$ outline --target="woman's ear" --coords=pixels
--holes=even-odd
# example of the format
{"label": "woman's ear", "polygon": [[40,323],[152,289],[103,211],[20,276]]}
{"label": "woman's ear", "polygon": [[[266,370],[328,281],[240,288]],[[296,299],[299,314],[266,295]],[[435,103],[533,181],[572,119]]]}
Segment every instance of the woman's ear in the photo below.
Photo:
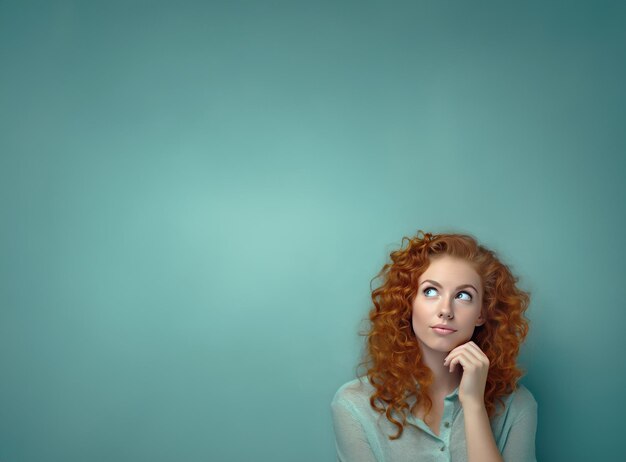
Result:
{"label": "woman's ear", "polygon": [[482,310],[481,313],[478,318],[475,324],[476,327],[484,325],[486,321],[486,319],[484,316]]}

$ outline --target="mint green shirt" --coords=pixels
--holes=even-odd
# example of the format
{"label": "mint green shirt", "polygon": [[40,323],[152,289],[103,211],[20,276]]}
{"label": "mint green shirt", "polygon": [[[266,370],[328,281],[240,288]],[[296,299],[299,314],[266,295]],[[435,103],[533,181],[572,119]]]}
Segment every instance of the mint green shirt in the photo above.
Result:
{"label": "mint green shirt", "polygon": [[[458,388],[444,399],[444,407],[438,436],[420,419],[408,414],[403,434],[399,439],[389,440],[388,435],[395,435],[398,428],[391,423],[384,414],[380,414],[371,407],[369,400],[374,390],[367,377],[355,379],[341,386],[336,393],[331,404],[336,443],[338,462],[400,462],[404,461],[421,462],[460,462],[467,461],[467,456],[463,409],[458,398]],[[492,418],[491,425],[497,446],[505,462],[536,462],[535,449],[535,440],[537,417],[537,404],[531,393],[523,385],[519,385],[516,391],[504,398],[504,412]],[[414,396],[408,405],[415,402]],[[497,405],[498,410],[503,408]]]}

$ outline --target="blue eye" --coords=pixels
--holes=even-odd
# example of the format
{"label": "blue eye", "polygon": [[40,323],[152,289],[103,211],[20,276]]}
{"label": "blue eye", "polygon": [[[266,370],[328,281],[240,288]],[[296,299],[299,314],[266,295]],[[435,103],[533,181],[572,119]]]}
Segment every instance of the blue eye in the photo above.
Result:
{"label": "blue eye", "polygon": [[436,292],[436,289],[432,287],[427,287],[429,288],[424,289],[423,293],[428,297],[429,295],[428,296],[428,291],[432,291],[431,290]]}
{"label": "blue eye", "polygon": [[467,292],[461,292],[457,295],[461,295],[463,294],[467,296],[469,298],[464,298],[463,300],[469,301],[473,300],[472,299],[471,295]]}

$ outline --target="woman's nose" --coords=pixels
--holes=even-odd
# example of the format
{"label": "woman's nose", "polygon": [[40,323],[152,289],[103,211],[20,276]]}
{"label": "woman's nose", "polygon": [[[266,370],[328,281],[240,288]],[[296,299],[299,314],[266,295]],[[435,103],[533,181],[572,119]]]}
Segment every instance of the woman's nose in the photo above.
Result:
{"label": "woman's nose", "polygon": [[451,307],[447,302],[443,301],[442,301],[439,314],[439,317],[442,318],[452,319],[454,316],[453,317],[453,312]]}

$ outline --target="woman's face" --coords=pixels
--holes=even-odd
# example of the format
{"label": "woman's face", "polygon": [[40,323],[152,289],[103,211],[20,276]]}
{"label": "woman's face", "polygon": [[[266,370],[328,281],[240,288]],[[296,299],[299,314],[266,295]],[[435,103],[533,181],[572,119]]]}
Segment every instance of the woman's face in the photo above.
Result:
{"label": "woman's face", "polygon": [[433,257],[427,269],[418,279],[418,290],[412,306],[412,327],[423,351],[427,349],[447,353],[456,347],[470,340],[476,327],[485,323],[481,313],[482,305],[482,286],[480,276],[467,261],[446,255]]}

